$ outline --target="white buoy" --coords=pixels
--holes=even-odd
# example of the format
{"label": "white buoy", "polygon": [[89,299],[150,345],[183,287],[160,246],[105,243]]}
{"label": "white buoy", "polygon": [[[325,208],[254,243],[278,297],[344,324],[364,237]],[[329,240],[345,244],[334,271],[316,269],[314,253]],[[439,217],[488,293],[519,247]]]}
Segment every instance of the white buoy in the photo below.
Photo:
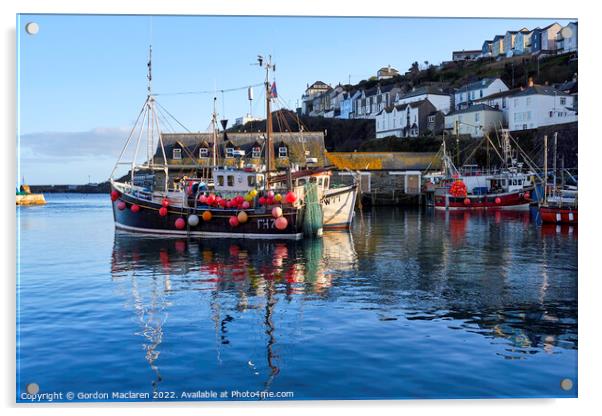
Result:
{"label": "white buoy", "polygon": [[198,216],[193,214],[188,217],[188,224],[193,227],[198,225],[200,221],[200,220]]}

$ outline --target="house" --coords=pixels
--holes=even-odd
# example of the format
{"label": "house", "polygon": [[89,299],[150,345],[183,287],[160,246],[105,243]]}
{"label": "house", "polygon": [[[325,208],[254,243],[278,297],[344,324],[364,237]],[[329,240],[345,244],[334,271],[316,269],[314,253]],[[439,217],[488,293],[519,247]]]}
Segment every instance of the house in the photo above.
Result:
{"label": "house", "polygon": [[514,54],[514,43],[516,39],[516,35],[521,31],[526,31],[530,30],[526,28],[522,28],[520,31],[512,30],[507,31],[505,36],[504,37],[504,55],[508,57],[513,56]]}
{"label": "house", "polygon": [[531,53],[531,38],[534,30],[523,29],[517,33],[514,42],[514,46],[512,55],[516,56],[517,55],[523,55]]}
{"label": "house", "polygon": [[534,29],[531,39],[531,54],[544,54],[555,53],[556,49],[556,43],[557,35],[561,28],[560,24],[555,22],[543,28],[538,28]]}
{"label": "house", "polygon": [[394,100],[394,104],[404,104],[427,99],[434,105],[436,109],[445,113],[449,112],[451,104],[451,98],[449,94],[445,92],[442,88],[433,86],[424,86],[422,87],[414,88],[410,91],[404,94],[398,93]]}
{"label": "house", "polygon": [[485,104],[477,104],[464,109],[454,111],[445,116],[445,129],[454,135],[468,135],[474,138],[481,138],[487,133],[499,128],[503,125],[503,112]]}
{"label": "house", "polygon": [[504,54],[504,40],[505,36],[501,35],[496,35],[493,40],[492,43],[492,57],[497,58]]}
{"label": "house", "polygon": [[[208,177],[213,163],[213,133],[162,133],[161,137],[164,147],[166,160],[170,167],[170,178],[173,184],[173,178],[183,175],[201,177]],[[284,132],[274,133],[272,139],[275,168],[281,168],[297,166],[325,166],[324,132]],[[233,132],[218,136],[217,156],[217,166],[241,166],[252,165],[257,167],[264,164],[265,146],[265,133],[237,133]],[[162,147],[158,146],[153,158],[156,163],[164,163]]]}
{"label": "house", "polygon": [[380,84],[367,90],[362,90],[361,94],[355,102],[354,113],[354,118],[375,118],[378,113],[386,107],[392,104],[392,100],[400,90],[400,88],[394,84],[392,84],[381,86]]}
{"label": "house", "polygon": [[504,125],[507,126],[508,124],[508,119],[509,103],[510,97],[519,92],[524,88],[515,88],[495,93],[474,101],[473,103],[474,105],[481,104],[485,104],[491,107],[502,111],[504,120]]}
{"label": "house", "polygon": [[392,65],[388,65],[387,67],[380,68],[377,72],[377,79],[380,80],[389,79],[399,75],[399,71],[391,66]]}
{"label": "house", "polygon": [[445,118],[445,114],[441,111],[435,110],[427,115],[427,120],[426,131],[425,135],[431,135],[436,136],[442,134],[445,126],[444,124]]}
{"label": "house", "polygon": [[577,121],[576,100],[574,96],[546,85],[535,85],[531,83],[529,87],[513,95],[509,98],[508,105],[508,127],[510,131],[533,129],[545,126],[575,122]]}
{"label": "house", "polygon": [[376,117],[376,138],[381,138],[391,136],[404,137],[416,137],[425,135],[427,128],[427,119],[430,114],[436,112],[435,106],[427,99],[422,99],[424,100],[390,106],[385,108],[378,113]]}
{"label": "house", "polygon": [[333,89],[326,93],[328,96],[325,103],[325,107],[323,115],[326,118],[334,118],[340,114],[340,105],[344,97],[345,89],[340,83]]}
{"label": "house", "polygon": [[481,50],[481,53],[480,57],[483,58],[487,58],[492,56],[492,52],[493,42],[492,40],[485,40],[483,43]]}
{"label": "house", "polygon": [[481,80],[464,85],[457,89],[454,95],[455,109],[462,109],[467,107],[474,101],[495,93],[508,90],[508,88],[502,80],[498,78],[484,78]]}
{"label": "house", "polygon": [[482,52],[482,50],[462,50],[460,51],[453,51],[452,54],[452,61],[456,62],[457,61],[475,60],[475,59],[479,58]]}
{"label": "house", "polygon": [[350,91],[344,91],[342,99],[340,105],[340,111],[338,117],[335,118],[346,119],[354,118],[354,103],[361,95],[361,90],[354,90]]}
{"label": "house", "polygon": [[564,27],[557,33],[556,43],[559,53],[577,52],[577,42],[578,22],[571,22]]}
{"label": "house", "polygon": [[[301,109],[303,115],[310,115],[311,113],[320,112],[314,108],[316,98],[321,96],[325,93],[329,92],[332,88],[328,85],[321,81],[316,81],[310,86],[308,85],[304,94],[302,97],[302,111]],[[324,100],[318,100],[317,103],[320,104]]]}

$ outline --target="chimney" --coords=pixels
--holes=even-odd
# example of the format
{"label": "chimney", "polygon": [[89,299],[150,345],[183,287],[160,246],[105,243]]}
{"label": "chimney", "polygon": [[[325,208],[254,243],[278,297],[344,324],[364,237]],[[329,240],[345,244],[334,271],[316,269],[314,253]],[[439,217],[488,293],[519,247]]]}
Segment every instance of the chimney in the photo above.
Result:
{"label": "chimney", "polygon": [[528,87],[533,87],[534,83],[533,84],[533,79],[534,78],[530,77],[528,79]]}

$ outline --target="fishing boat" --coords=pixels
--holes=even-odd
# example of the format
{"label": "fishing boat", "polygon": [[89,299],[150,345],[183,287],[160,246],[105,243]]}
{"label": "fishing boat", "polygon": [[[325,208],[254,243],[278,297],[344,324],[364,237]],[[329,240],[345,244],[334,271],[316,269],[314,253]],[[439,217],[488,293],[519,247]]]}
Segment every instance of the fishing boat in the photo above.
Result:
{"label": "fishing boat", "polygon": [[[270,168],[273,164],[269,72],[273,67],[272,62],[259,61],[266,71],[266,111],[267,121],[265,155],[265,169],[235,166],[221,167],[214,163],[211,170],[211,183],[204,178],[174,178],[169,173],[170,168],[181,168],[169,164],[166,157],[156,107],[157,103],[151,89],[152,73],[152,48],[149,54],[147,97],[111,175],[111,196],[115,225],[118,229],[140,233],[195,236],[206,238],[232,238],[301,239],[304,234],[317,235],[321,234],[322,220],[316,186],[311,183],[295,186],[291,181],[275,184],[271,180],[275,173]],[[144,131],[146,135],[147,158],[141,163],[137,163]],[[115,177],[117,169],[121,164],[129,167],[129,173],[119,178]],[[159,161],[153,157],[155,135],[159,152],[164,158]],[[130,161],[123,160],[126,150],[133,148],[134,153]]]}
{"label": "fishing boat", "polygon": [[[540,204],[539,211],[542,223],[547,224],[560,224],[577,225],[578,221],[578,190],[577,186],[565,185],[564,176],[565,171],[564,166],[561,169],[561,185],[558,187],[556,162],[557,134],[554,134],[554,148],[553,185],[547,184],[548,173],[547,136],[544,136],[544,176],[546,179],[546,185],[544,188],[544,195],[543,200]],[[576,179],[572,178],[576,182]]]}
{"label": "fishing boat", "polygon": [[536,175],[530,171],[525,171],[522,163],[518,162],[517,158],[510,148],[509,139],[506,132],[504,136],[502,149],[505,156],[500,155],[504,163],[504,167],[498,170],[487,170],[481,169],[476,165],[465,165],[459,169],[456,168],[445,150],[445,140],[442,145],[443,149],[442,156],[445,175],[436,185],[431,187],[434,193],[434,205],[436,209],[464,210],[469,209],[494,209],[517,210],[528,210],[531,202],[531,193],[534,188]]}

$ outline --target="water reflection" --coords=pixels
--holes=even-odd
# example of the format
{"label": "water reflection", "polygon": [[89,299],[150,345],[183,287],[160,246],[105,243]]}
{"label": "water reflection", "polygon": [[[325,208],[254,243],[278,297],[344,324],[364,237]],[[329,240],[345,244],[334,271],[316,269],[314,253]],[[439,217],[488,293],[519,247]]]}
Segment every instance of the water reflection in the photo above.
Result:
{"label": "water reflection", "polygon": [[[404,348],[422,350],[420,344],[404,344],[397,334],[408,326],[440,336],[442,322],[450,348],[460,348],[454,354],[467,354],[466,360],[527,360],[535,354],[554,356],[577,348],[577,261],[576,230],[548,230],[533,223],[529,212],[448,212],[386,209],[369,211],[360,216],[351,233],[326,233],[323,239],[294,242],[201,240],[152,238],[115,233],[111,267],[113,280],[132,291],[127,305],[135,314],[138,327],[135,332],[143,337],[146,359],[156,375],[153,385],[155,389],[162,380],[159,359],[165,324],[170,312],[178,309],[184,294],[196,293],[208,305],[214,330],[215,361],[222,366],[223,352],[247,337],[263,351],[259,360],[247,360],[252,374],[262,377],[261,388],[271,390],[277,378],[282,377],[293,357],[309,366],[316,358],[307,356],[302,348],[292,348],[309,328],[299,319],[304,307],[313,307],[312,323],[323,328],[353,327],[353,322],[374,318],[366,341],[342,334],[340,344],[357,343],[358,354],[364,354],[361,364],[366,371],[371,368],[370,351],[383,349],[392,342],[400,349],[383,352],[403,362]],[[476,357],[462,350],[467,347],[457,340],[469,334],[477,334],[490,345]],[[445,360],[440,355],[424,351],[424,360]],[[243,318],[245,311],[258,318],[253,324]]]}

